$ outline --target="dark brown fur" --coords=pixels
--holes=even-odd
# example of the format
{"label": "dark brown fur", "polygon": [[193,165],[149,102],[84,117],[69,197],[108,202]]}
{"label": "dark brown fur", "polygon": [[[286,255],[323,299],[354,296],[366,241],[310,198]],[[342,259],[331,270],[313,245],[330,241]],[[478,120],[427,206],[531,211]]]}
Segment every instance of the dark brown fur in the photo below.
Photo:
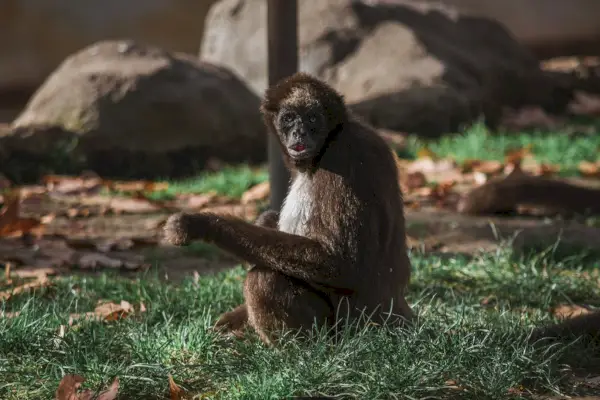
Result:
{"label": "dark brown fur", "polygon": [[[327,131],[316,154],[308,160],[292,159],[285,145],[281,145],[287,164],[297,176],[301,176],[307,189],[294,192],[300,206],[311,205],[300,235],[278,231],[273,215],[264,218],[261,224],[254,225],[235,218],[210,214],[178,214],[171,216],[165,226],[165,236],[172,244],[183,245],[194,239],[210,242],[256,266],[248,272],[244,285],[245,304],[222,316],[217,325],[230,329],[240,329],[247,321],[266,343],[272,342],[281,327],[307,329],[315,322],[331,324],[348,315],[353,321],[364,312],[378,322],[386,320],[389,312],[398,317],[411,318],[412,312],[404,297],[405,288],[409,281],[411,266],[407,253],[402,198],[398,182],[395,161],[386,143],[375,131],[360,122],[348,112],[341,96],[324,83],[304,74],[297,74],[267,90],[261,109],[269,130],[283,142],[275,122],[281,107],[302,107],[311,102],[319,104]],[[390,318],[399,322],[402,318]]]}
{"label": "dark brown fur", "polygon": [[579,337],[586,336],[593,339],[600,339],[600,312],[596,311],[591,313],[582,315],[559,322],[560,323],[540,327],[535,329],[531,336],[531,341],[534,342],[543,338],[558,339],[566,339],[568,340],[574,337]]}

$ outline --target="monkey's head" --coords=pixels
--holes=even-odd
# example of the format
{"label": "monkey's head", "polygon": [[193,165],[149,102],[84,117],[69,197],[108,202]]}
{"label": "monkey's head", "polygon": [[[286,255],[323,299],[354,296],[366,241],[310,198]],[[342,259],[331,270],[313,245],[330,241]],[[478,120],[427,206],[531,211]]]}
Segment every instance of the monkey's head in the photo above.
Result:
{"label": "monkey's head", "polygon": [[304,166],[312,165],[314,160],[321,155],[324,146],[335,132],[339,131],[347,118],[346,109],[342,96],[322,81],[303,73],[298,73],[281,81],[267,90],[261,108],[266,124],[273,133],[277,135],[285,154],[293,165],[300,168]]}

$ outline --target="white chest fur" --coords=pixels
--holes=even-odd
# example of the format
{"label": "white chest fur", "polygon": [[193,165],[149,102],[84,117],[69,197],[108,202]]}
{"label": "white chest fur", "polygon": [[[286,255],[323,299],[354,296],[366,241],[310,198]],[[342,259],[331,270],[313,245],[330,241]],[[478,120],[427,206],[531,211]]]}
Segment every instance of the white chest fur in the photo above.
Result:
{"label": "white chest fur", "polygon": [[295,178],[286,197],[282,207],[278,224],[279,230],[296,235],[305,236],[307,232],[307,223],[312,211],[313,204],[312,183],[309,177],[304,174],[298,174]]}

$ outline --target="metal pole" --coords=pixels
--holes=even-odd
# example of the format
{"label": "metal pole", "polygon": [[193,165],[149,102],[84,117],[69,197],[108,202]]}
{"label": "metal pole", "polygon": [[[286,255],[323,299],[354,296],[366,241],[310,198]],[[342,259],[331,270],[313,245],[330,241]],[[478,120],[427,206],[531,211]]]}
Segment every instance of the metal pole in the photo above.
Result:
{"label": "metal pole", "polygon": [[[267,18],[268,22],[268,83],[270,87],[280,80],[297,72],[298,68],[298,39],[297,16],[297,0],[268,0]],[[283,162],[279,142],[273,135],[269,135],[268,150],[270,186],[270,208],[279,212],[286,195],[290,177],[289,173]]]}

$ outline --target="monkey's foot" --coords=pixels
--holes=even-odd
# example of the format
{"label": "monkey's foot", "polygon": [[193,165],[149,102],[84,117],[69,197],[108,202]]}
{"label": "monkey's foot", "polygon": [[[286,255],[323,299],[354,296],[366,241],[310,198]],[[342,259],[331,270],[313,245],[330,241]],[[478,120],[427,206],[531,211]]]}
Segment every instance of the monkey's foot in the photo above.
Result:
{"label": "monkey's foot", "polygon": [[170,216],[167,220],[163,228],[163,235],[167,242],[173,245],[180,246],[184,246],[190,243],[191,239],[191,225],[190,216],[184,213],[178,213]]}

